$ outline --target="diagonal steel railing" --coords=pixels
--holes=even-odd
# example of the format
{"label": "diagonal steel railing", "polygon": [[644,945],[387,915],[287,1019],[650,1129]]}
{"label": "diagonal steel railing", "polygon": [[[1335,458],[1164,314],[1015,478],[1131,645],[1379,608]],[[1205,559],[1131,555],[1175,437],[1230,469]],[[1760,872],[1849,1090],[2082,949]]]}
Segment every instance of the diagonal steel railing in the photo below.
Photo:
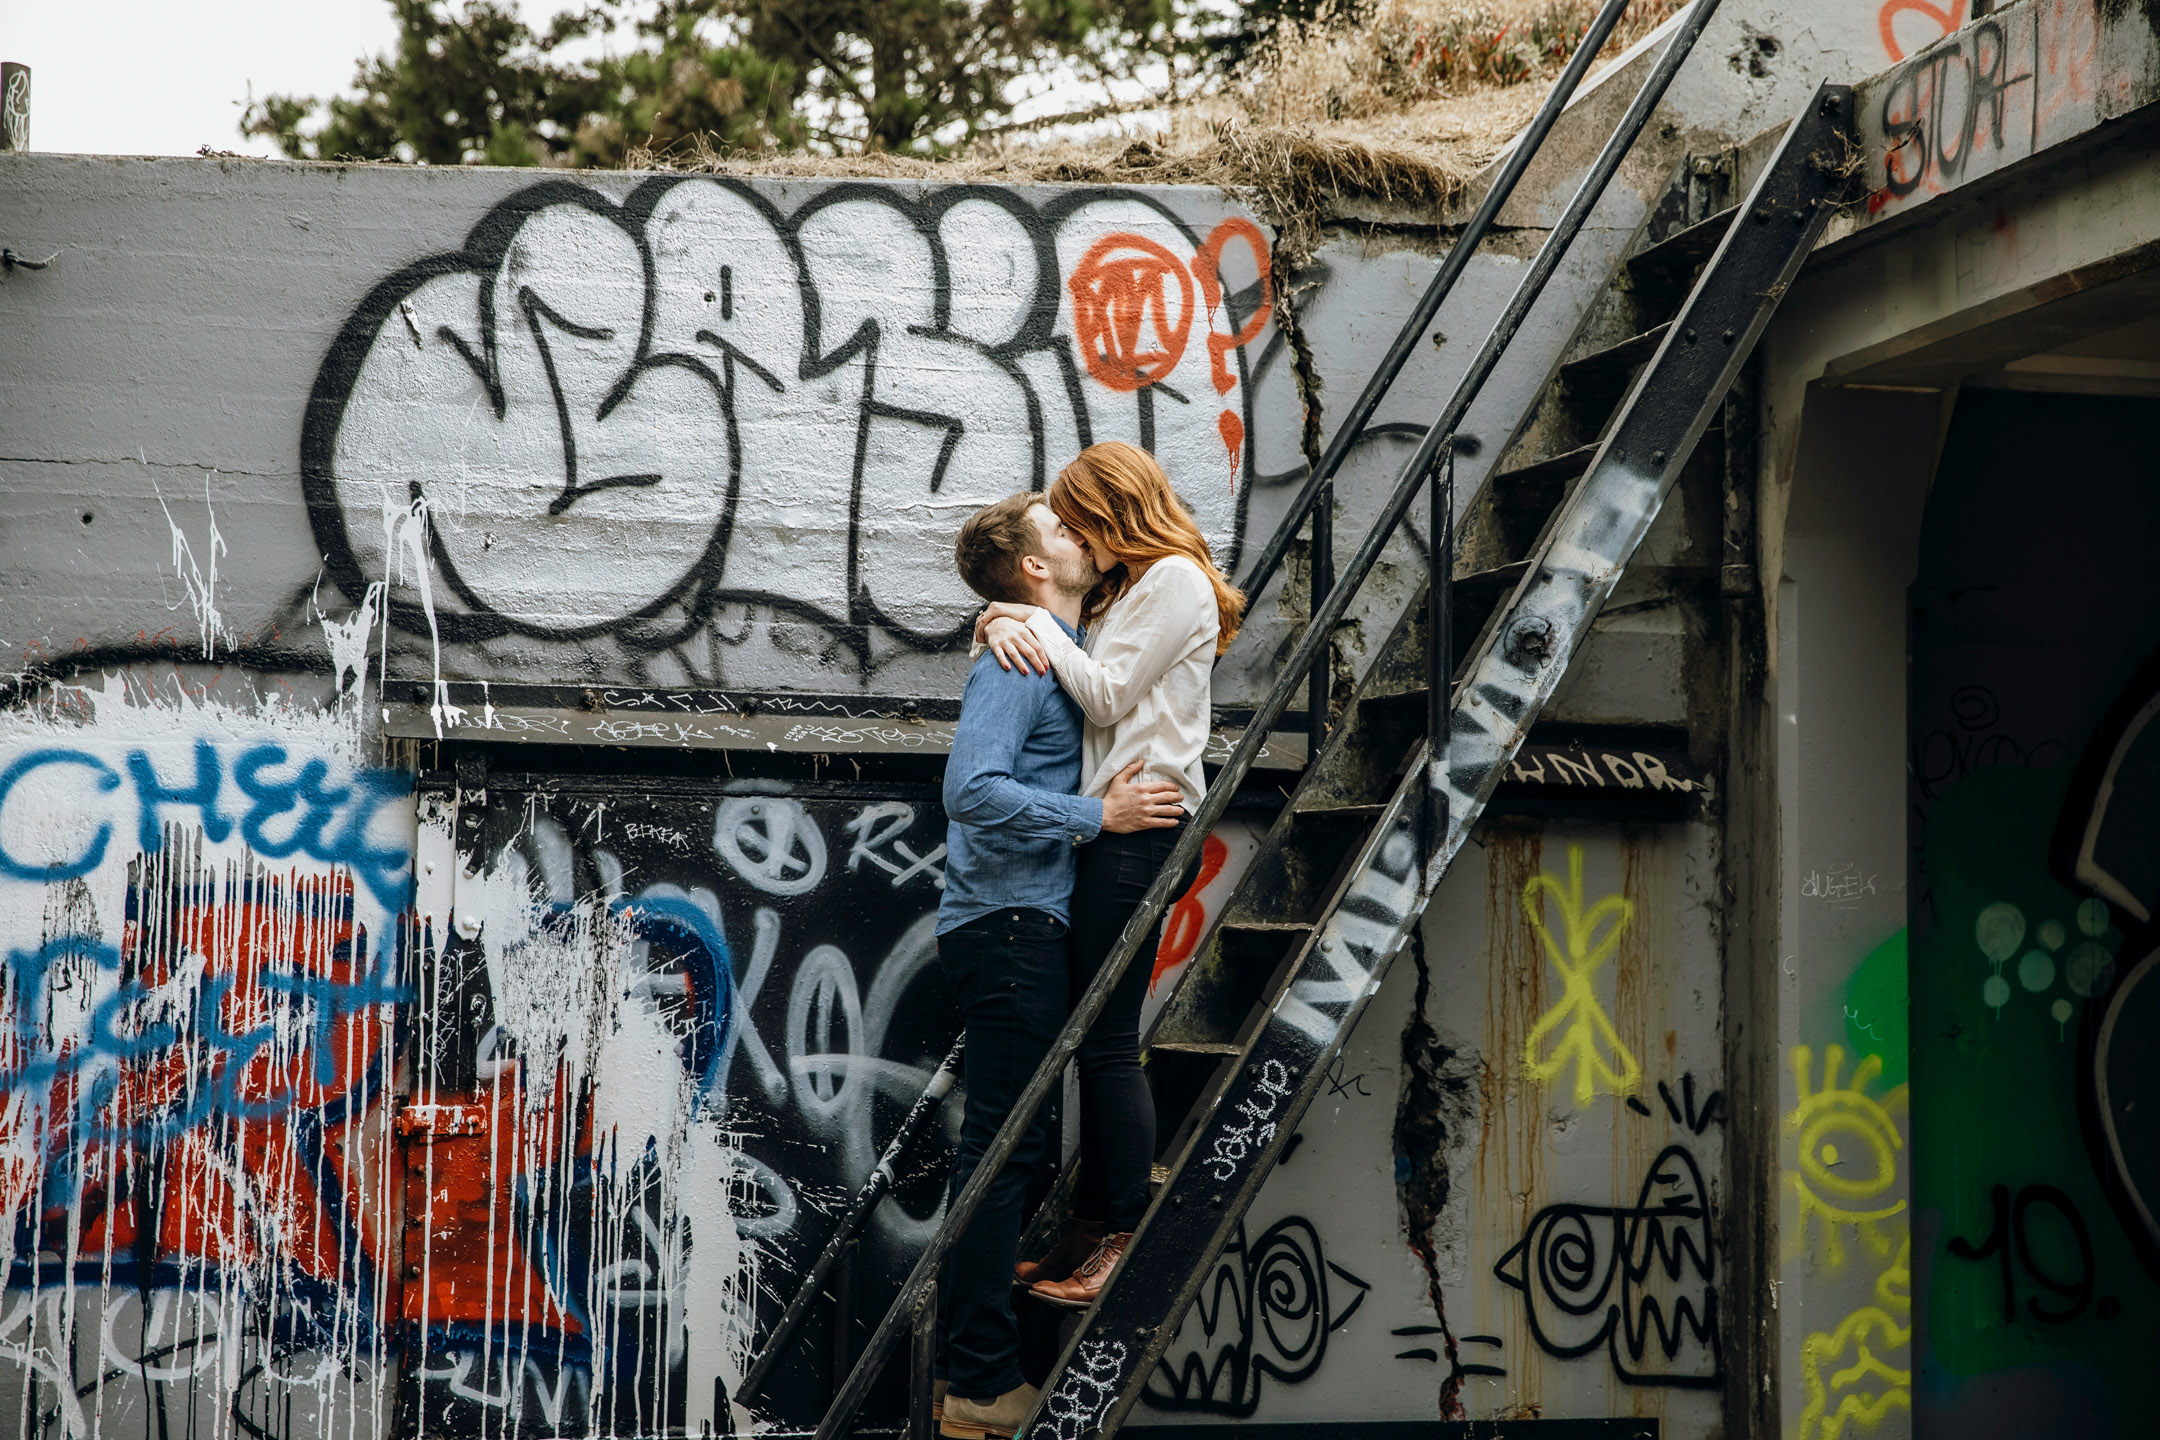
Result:
{"label": "diagonal steel railing", "polygon": [[[1329,485],[1466,268],[1627,9],[1631,0],[1605,0],[1528,127],[1522,132],[1452,248],[1447,253],[1370,378],[1346,412],[1340,427],[1243,580],[1247,591],[1256,601],[1281,565],[1300,527],[1329,492]],[[746,1404],[758,1394],[807,1313],[812,1300],[889,1186],[883,1161],[858,1193],[745,1374],[736,1398]],[[919,1101],[887,1149],[894,1163],[919,1129],[925,1106]],[[1332,589],[1332,554],[1317,555],[1312,575],[1314,609]],[[1315,754],[1324,730],[1323,699],[1309,703]],[[1324,687],[1327,666],[1323,657],[1310,669],[1316,687]],[[1331,533],[1315,536],[1315,551],[1332,549]]]}
{"label": "diagonal steel railing", "polygon": [[[1333,588],[1333,479],[1468,265],[1627,8],[1629,0],[1606,0],[1583,34],[1572,56],[1530,123],[1507,154],[1498,173],[1370,377],[1345,414],[1326,449],[1241,582],[1256,603],[1283,562],[1297,532],[1309,516],[1312,524],[1308,614],[1314,613]],[[1324,649],[1309,672],[1307,708],[1308,755],[1316,755],[1325,738],[1332,666]]]}
{"label": "diagonal steel railing", "polygon": [[1627,7],[1629,0],[1606,0],[1531,123],[1521,135],[1455,244],[1450,248],[1374,372],[1345,413],[1316,466],[1300,488],[1280,523],[1239,582],[1255,602],[1281,566],[1298,530],[1357,443],[1387,393],[1478,250],[1485,237]]}
{"label": "diagonal steel railing", "polygon": [[1177,885],[1264,746],[1269,730],[1283,712],[1424,484],[1440,452],[1486,382],[1718,7],[1719,0],[1695,0],[1547,239],[1450,400],[1401,471],[1385,505],[1337,585],[1315,609],[1304,634],[1165,865],[970,1177],[841,1386],[816,1433],[817,1440],[836,1440],[848,1431],[870,1387],[933,1293],[939,1270],[1013,1151],[1157,921],[1174,898]]}
{"label": "diagonal steel railing", "polygon": [[956,1040],[888,1143],[882,1155],[786,1307],[764,1347],[747,1368],[733,1398],[738,1403],[748,1404],[761,1392],[775,1365],[847,1249],[856,1241],[873,1210],[897,1183],[899,1165],[934,1111],[955,1086],[961,1070],[965,1046],[965,1035]]}

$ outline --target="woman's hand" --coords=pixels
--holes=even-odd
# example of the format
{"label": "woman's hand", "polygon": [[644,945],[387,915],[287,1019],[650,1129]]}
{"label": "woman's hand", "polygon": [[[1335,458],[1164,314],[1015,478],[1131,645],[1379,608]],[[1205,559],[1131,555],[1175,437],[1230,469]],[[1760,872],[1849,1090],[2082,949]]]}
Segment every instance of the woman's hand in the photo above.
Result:
{"label": "woman's hand", "polygon": [[990,622],[1002,618],[1010,618],[1024,623],[1029,620],[1038,607],[1007,602],[992,602],[979,614],[974,626],[973,641],[979,645],[987,644],[987,630]]}
{"label": "woman's hand", "polygon": [[991,618],[987,624],[978,626],[977,636],[995,655],[1001,667],[1009,671],[1017,661],[1024,674],[1048,675],[1051,669],[1047,653],[1039,641],[1022,621],[1008,615]]}
{"label": "woman's hand", "polygon": [[1131,833],[1150,828],[1166,828],[1175,825],[1182,816],[1182,793],[1175,784],[1153,780],[1135,783],[1133,778],[1145,762],[1136,759],[1123,769],[1110,785],[1104,799],[1103,830],[1112,833]]}

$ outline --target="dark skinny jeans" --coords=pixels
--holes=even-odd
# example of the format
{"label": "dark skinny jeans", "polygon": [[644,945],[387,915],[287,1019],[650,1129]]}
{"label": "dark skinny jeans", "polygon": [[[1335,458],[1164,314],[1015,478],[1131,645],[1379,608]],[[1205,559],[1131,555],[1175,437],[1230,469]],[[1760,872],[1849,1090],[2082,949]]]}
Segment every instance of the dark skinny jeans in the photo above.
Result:
{"label": "dark skinny jeans", "polygon": [[[1076,1219],[1099,1222],[1112,1233],[1134,1230],[1148,1207],[1156,1137],[1156,1109],[1139,1062],[1139,1016],[1151,984],[1154,959],[1164,927],[1159,919],[1077,1052],[1081,1111],[1081,1165],[1071,1211]],[[1178,825],[1126,834],[1105,833],[1080,849],[1072,908],[1069,1007],[1074,1007],[1115,948],[1120,935],[1188,826],[1182,818]],[[1193,881],[1188,873],[1180,890]]]}
{"label": "dark skinny jeans", "polygon": [[[966,1024],[965,1107],[958,1153],[949,1182],[949,1200],[965,1186],[1020,1095],[1042,1063],[1067,1018],[1067,927],[1053,916],[1033,908],[998,910],[947,932],[937,940],[940,966]],[[989,1401],[1023,1384],[1020,1337],[1012,1304],[1013,1272],[1031,1183],[1052,1158],[1052,1109],[1045,1104],[998,1176],[949,1258],[939,1294],[942,1317],[941,1369],[949,1378],[951,1393],[973,1400]]]}

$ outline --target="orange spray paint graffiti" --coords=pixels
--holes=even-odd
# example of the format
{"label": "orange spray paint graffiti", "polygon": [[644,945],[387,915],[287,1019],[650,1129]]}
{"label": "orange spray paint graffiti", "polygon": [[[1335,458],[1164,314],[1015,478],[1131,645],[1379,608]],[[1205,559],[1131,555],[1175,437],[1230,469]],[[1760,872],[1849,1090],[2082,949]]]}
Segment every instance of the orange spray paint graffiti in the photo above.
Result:
{"label": "orange spray paint graffiti", "polygon": [[[1272,275],[1267,238],[1255,223],[1239,216],[1218,223],[1200,246],[1189,268],[1169,249],[1148,237],[1122,231],[1104,236],[1091,246],[1067,278],[1076,341],[1089,374],[1105,387],[1123,393],[1134,393],[1166,380],[1185,353],[1195,315],[1195,284],[1210,327],[1207,336],[1211,382],[1219,396],[1228,397],[1240,382],[1229,356],[1261,336],[1273,314]],[[1224,310],[1227,294],[1220,272],[1225,248],[1241,241],[1253,255],[1260,300],[1241,326],[1215,328],[1212,321]],[[1218,416],[1218,429],[1234,470],[1238,466],[1246,438],[1245,421],[1234,406],[1226,404]]]}
{"label": "orange spray paint graffiti", "polygon": [[[1947,0],[1946,4],[1938,5],[1926,0],[1887,0],[1878,13],[1879,31],[1886,56],[1893,63],[1901,61],[1909,54],[1955,31],[1966,22],[1967,0]],[[1900,39],[1900,29],[1914,43],[1908,48]],[[1901,16],[1916,17],[1900,26]]]}
{"label": "orange spray paint graffiti", "polygon": [[[1196,256],[1194,269],[1210,320],[1222,306],[1224,294],[1219,272],[1223,249],[1231,240],[1243,241],[1252,254],[1258,274],[1260,300],[1244,325],[1231,333],[1211,329],[1208,338],[1212,382],[1218,394],[1226,396],[1236,386],[1236,376],[1228,361],[1229,353],[1257,339],[1272,315],[1272,279],[1266,239],[1255,224],[1240,217],[1233,217],[1216,226]],[[1219,427],[1234,470],[1244,442],[1244,424],[1234,409],[1224,408],[1219,417]]]}
{"label": "orange spray paint graffiti", "polygon": [[1133,392],[1160,381],[1172,371],[1183,354],[1193,317],[1193,280],[1183,264],[1165,246],[1140,235],[1121,232],[1103,236],[1090,247],[1068,278],[1077,340],[1090,375],[1113,391]]}
{"label": "orange spray paint graffiti", "polygon": [[1220,837],[1211,834],[1204,840],[1200,869],[1194,882],[1171,909],[1156,955],[1150,981],[1151,991],[1165,974],[1190,958],[1206,928],[1206,915],[1201,895],[1221,872],[1228,860],[1228,847]]}

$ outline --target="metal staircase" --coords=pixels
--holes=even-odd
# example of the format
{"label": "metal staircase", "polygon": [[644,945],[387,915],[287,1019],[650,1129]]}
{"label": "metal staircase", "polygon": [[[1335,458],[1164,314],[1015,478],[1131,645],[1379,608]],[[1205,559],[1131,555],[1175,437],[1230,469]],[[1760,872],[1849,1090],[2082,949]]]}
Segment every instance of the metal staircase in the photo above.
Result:
{"label": "metal staircase", "polygon": [[[1653,217],[1601,314],[1616,336],[1590,326],[1471,511],[1471,573],[1456,575],[1451,462],[1459,423],[1708,20],[1716,0],[1703,0],[1687,15],[1451,400],[1401,473],[1377,521],[1332,589],[1314,595],[1314,619],[1168,865],[864,1350],[817,1432],[821,1440],[847,1435],[870,1384],[911,1329],[924,1367],[936,1271],[1143,939],[1293,693],[1305,685],[1333,630],[1418,495],[1428,497],[1436,571],[1445,577],[1404,614],[1333,725],[1147,1040],[1146,1061],[1160,1111],[1167,1176],[1117,1272],[1072,1333],[1023,1433],[1036,1440],[1110,1436],[1124,1421],[1211,1269],[1286,1147],[1334,1059],[1574,656],[1845,188],[1849,92],[1824,85],[1792,124],[1742,204],[1704,218],[1698,197]],[[1610,0],[1586,41],[1254,569],[1256,595],[1401,365],[1626,2]],[[753,1390],[793,1325],[770,1338],[744,1389]],[[913,1429],[926,1432],[927,1394],[919,1392]],[[1455,644],[1458,591],[1469,644]]]}

